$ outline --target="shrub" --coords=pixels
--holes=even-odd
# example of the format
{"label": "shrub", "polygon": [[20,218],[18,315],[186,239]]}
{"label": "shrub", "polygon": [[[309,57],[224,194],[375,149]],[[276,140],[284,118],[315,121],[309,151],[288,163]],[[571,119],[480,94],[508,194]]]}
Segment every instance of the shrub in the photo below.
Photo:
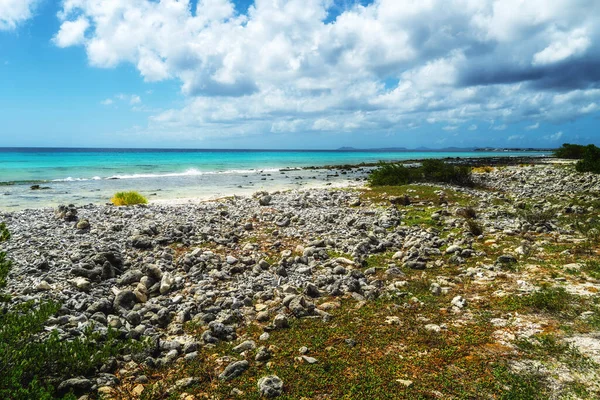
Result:
{"label": "shrub", "polygon": [[593,145],[589,145],[584,148],[583,156],[581,160],[577,162],[576,167],[577,172],[587,172],[600,173],[600,148]]}
{"label": "shrub", "polygon": [[473,219],[477,218],[477,214],[476,210],[472,207],[461,207],[457,209],[456,213],[457,215],[467,219]]}
{"label": "shrub", "polygon": [[539,290],[534,292],[525,298],[525,304],[537,310],[551,312],[555,313],[560,312],[568,308],[572,297],[563,287],[543,287]]}
{"label": "shrub", "polygon": [[[0,399],[51,399],[60,397],[55,388],[56,384],[75,376],[91,374],[109,358],[121,353],[131,343],[118,341],[117,332],[110,330],[105,334],[93,331],[91,327],[84,331],[81,337],[69,340],[60,337],[57,330],[46,334],[45,327],[46,321],[60,309],[60,304],[51,301],[37,302],[33,301],[17,304],[8,304],[9,296],[4,296],[0,302]],[[6,281],[11,265],[4,252],[0,252],[0,290],[6,286]],[[0,224],[0,242],[7,241],[10,237],[4,224]],[[74,399],[73,394],[66,394],[65,398]]]}
{"label": "shrub", "polygon": [[385,163],[382,162],[377,170],[372,171],[369,177],[369,181],[372,186],[389,186],[404,185],[413,182],[412,174],[410,169],[401,164]]}
{"label": "shrub", "polygon": [[447,183],[462,186],[473,186],[470,167],[448,164],[440,160],[423,160],[421,167],[416,167],[408,168],[400,164],[387,163],[381,163],[378,169],[372,171],[369,177],[369,181],[372,186],[385,186],[402,185],[419,182]]}
{"label": "shrub", "polygon": [[472,219],[466,219],[466,223],[470,232],[475,236],[479,236],[483,234],[483,227],[478,223]]}
{"label": "shrub", "polygon": [[147,204],[148,200],[143,196],[137,192],[133,191],[127,192],[118,192],[111,198],[111,202],[116,206],[125,206],[139,204]]}
{"label": "shrub", "polygon": [[490,166],[482,166],[478,167],[474,167],[472,168],[472,172],[477,173],[490,173],[494,171],[495,169],[494,167]]}
{"label": "shrub", "polygon": [[561,148],[554,150],[554,156],[559,158],[572,159],[582,159],[584,156],[585,146],[565,143]]}
{"label": "shrub", "polygon": [[520,210],[518,214],[521,218],[527,222],[532,225],[545,225],[549,223],[555,216],[555,212],[550,209],[543,209],[529,206],[525,204],[524,209]]}

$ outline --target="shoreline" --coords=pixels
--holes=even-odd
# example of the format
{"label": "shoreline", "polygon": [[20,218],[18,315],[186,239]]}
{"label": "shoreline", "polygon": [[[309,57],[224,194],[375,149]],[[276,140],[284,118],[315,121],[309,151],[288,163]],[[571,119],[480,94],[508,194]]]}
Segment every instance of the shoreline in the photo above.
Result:
{"label": "shoreline", "polygon": [[[314,167],[282,168],[270,170],[257,170],[252,174],[219,174],[196,177],[171,177],[167,188],[160,188],[159,178],[142,179],[91,180],[83,182],[41,182],[38,191],[27,185],[8,185],[0,186],[0,192],[5,190],[0,199],[0,210],[5,212],[33,208],[55,207],[61,204],[106,204],[115,192],[132,190],[140,192],[153,203],[174,204],[207,200],[236,195],[249,196],[256,191],[288,190],[305,187],[340,186],[352,185],[356,182],[364,182],[370,170],[376,167],[380,163],[357,163]],[[554,158],[541,156],[487,156],[472,158],[444,158],[443,161],[473,166],[486,165],[517,165],[525,163],[545,163]],[[394,161],[404,164],[416,164],[424,159]],[[213,179],[219,179],[218,183],[214,183]]]}

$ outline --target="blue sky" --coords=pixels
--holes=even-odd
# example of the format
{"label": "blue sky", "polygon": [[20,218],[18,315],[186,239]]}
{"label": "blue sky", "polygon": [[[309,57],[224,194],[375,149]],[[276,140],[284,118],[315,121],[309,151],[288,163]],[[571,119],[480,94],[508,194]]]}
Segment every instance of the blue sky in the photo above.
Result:
{"label": "blue sky", "polygon": [[0,0],[0,146],[267,148],[406,147],[492,146],[505,147],[554,147],[566,142],[600,144],[600,25],[600,4],[593,0],[558,0],[550,4],[543,0],[429,0],[420,2],[393,0],[358,1],[346,0],[192,0]]}

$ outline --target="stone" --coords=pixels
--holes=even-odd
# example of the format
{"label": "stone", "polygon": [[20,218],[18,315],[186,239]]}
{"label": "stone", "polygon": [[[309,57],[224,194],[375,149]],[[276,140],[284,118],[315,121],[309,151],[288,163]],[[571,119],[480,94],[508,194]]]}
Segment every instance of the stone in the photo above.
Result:
{"label": "stone", "polygon": [[413,381],[409,380],[399,379],[395,380],[402,385],[407,388],[413,385]]}
{"label": "stone", "polygon": [[459,295],[454,297],[451,302],[452,305],[460,309],[465,308],[467,305],[467,300],[463,297]]}
{"label": "stone", "polygon": [[260,196],[259,203],[262,206],[268,206],[271,204],[272,198],[270,195],[265,195],[261,197]]}
{"label": "stone", "polygon": [[36,286],[35,289],[38,291],[44,291],[51,290],[52,288],[45,280],[41,280]]}
{"label": "stone", "polygon": [[71,282],[76,288],[82,291],[89,291],[91,287],[91,284],[89,280],[85,278],[81,277],[78,277],[73,279],[72,278]]}
{"label": "stone", "polygon": [[454,254],[454,253],[462,251],[462,249],[460,246],[456,245],[450,245],[446,250],[446,254]]}
{"label": "stone", "polygon": [[238,261],[238,259],[237,258],[230,255],[229,254],[226,258],[226,262],[230,265],[233,265],[237,263]]}
{"label": "stone", "polygon": [[81,231],[89,230],[91,225],[87,219],[80,219],[77,223],[75,228]]}
{"label": "stone", "polygon": [[219,380],[230,380],[235,378],[241,375],[244,371],[248,369],[249,365],[248,361],[243,360],[241,361],[235,361],[229,364],[225,369],[219,376]]}
{"label": "stone", "polygon": [[255,361],[263,362],[269,360],[272,356],[272,355],[271,351],[264,346],[261,346],[257,351],[255,358]]}
{"label": "stone", "polygon": [[130,239],[131,246],[134,248],[145,250],[143,249],[149,249],[153,247],[152,241],[148,238],[143,236],[135,236]]}
{"label": "stone", "polygon": [[300,357],[302,360],[309,364],[314,364],[318,362],[318,360],[316,358],[304,355]]}
{"label": "stone", "polygon": [[242,352],[256,348],[256,343],[251,340],[247,340],[234,347],[232,350],[238,353],[242,353]]}
{"label": "stone", "polygon": [[167,272],[166,272],[162,274],[162,276],[160,284],[160,289],[159,289],[161,294],[165,294],[169,292],[171,289],[174,283],[174,278],[171,273]]}
{"label": "stone", "polygon": [[278,376],[274,375],[271,375],[260,378],[257,385],[259,391],[262,396],[269,398],[273,398],[282,395],[283,391],[283,387],[284,383]]}
{"label": "stone", "polygon": [[404,267],[407,268],[417,270],[422,270],[426,269],[426,264],[425,262],[417,261],[406,261],[408,262],[404,263]]}
{"label": "stone", "polygon": [[113,304],[114,308],[119,309],[131,310],[134,306],[137,300],[136,295],[130,290],[121,290],[115,297]]}
{"label": "stone", "polygon": [[119,285],[129,285],[134,283],[139,282],[144,275],[140,270],[135,269],[131,269],[122,274],[117,281]]}
{"label": "stone", "polygon": [[195,377],[187,377],[189,378],[185,378],[177,380],[174,385],[170,387],[167,391],[169,393],[175,392],[177,391],[181,391],[189,388],[200,383],[199,379]]}
{"label": "stone", "polygon": [[274,326],[279,329],[284,329],[289,327],[289,321],[287,317],[283,314],[280,314],[276,315],[273,321]]}
{"label": "stone", "polygon": [[436,333],[440,333],[441,332],[441,328],[439,325],[433,324],[426,324],[424,328],[425,330]]}
{"label": "stone", "polygon": [[517,263],[517,259],[513,256],[509,254],[504,254],[500,256],[499,256],[496,261],[499,264],[504,264],[504,265]]}
{"label": "stone", "polygon": [[71,391],[77,395],[81,395],[86,394],[91,391],[93,384],[92,380],[80,377],[72,378],[61,382],[58,387],[58,393],[65,394]]}

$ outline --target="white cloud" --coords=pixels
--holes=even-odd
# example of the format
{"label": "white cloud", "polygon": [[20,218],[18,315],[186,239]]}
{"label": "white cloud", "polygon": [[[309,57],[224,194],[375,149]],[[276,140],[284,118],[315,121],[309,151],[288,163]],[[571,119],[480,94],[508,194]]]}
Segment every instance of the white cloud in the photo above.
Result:
{"label": "white cloud", "polygon": [[454,131],[458,130],[459,127],[457,126],[444,126],[442,129],[445,131]]}
{"label": "white cloud", "polygon": [[139,104],[141,103],[141,99],[140,96],[136,95],[132,95],[129,101],[130,104],[132,105]]}
{"label": "white cloud", "polygon": [[39,0],[0,0],[0,31],[8,31],[16,29],[22,23],[33,17],[34,10]]}
{"label": "white cloud", "polygon": [[[600,60],[600,28],[596,16],[600,14],[600,1],[582,0],[576,4],[566,0],[430,0],[415,2],[377,0],[366,6],[355,5],[342,10],[333,23],[324,23],[331,11],[340,12],[339,6],[332,0],[256,0],[247,14],[238,14],[230,0],[200,0],[194,11],[191,0],[112,0],[64,0],[60,17],[63,21],[55,41],[59,45],[82,45],[92,66],[110,68],[125,63],[135,66],[145,81],[177,80],[186,99],[181,107],[153,114],[147,130],[186,135],[238,135],[265,132],[336,131],[368,130],[386,133],[407,130],[432,120],[448,128],[468,125],[468,131],[476,131],[475,120],[496,120],[495,130],[506,130],[511,124],[529,121],[551,122],[571,120],[598,110],[600,89],[593,89]],[[580,59],[588,63],[588,68],[577,69],[571,65]],[[76,21],[89,21],[89,27],[74,29]],[[131,95],[121,100],[136,104]],[[570,65],[572,70],[559,69]]]}
{"label": "white cloud", "polygon": [[540,126],[539,122],[535,122],[537,123],[530,125],[525,128],[527,130],[535,130],[539,128]]}
{"label": "white cloud", "polygon": [[73,21],[66,21],[61,24],[59,31],[53,39],[54,43],[59,47],[66,47],[83,44],[85,39],[84,35],[89,26],[89,22],[85,17],[81,17]]}
{"label": "white cloud", "polygon": [[550,64],[562,61],[570,57],[581,55],[590,47],[591,43],[590,39],[583,29],[577,29],[572,32],[565,34],[561,33],[555,36],[555,40],[547,48],[533,55],[533,65],[543,65]]}
{"label": "white cloud", "polygon": [[524,139],[524,136],[522,135],[512,135],[507,138],[510,141],[512,141]]}
{"label": "white cloud", "polygon": [[544,136],[545,139],[552,141],[556,141],[560,140],[563,136],[563,132],[561,131],[557,132],[555,134],[549,135]]}
{"label": "white cloud", "polygon": [[109,98],[106,99],[101,101],[100,104],[104,105],[106,106],[111,105],[115,102],[111,99]]}

